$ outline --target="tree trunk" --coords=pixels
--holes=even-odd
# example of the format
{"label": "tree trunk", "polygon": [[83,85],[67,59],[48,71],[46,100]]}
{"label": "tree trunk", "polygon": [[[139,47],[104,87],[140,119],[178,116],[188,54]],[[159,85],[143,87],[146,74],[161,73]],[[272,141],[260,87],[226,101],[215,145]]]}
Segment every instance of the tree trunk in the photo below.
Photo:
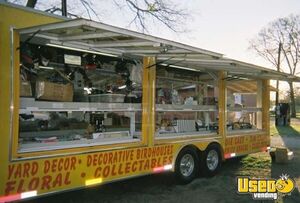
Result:
{"label": "tree trunk", "polygon": [[26,7],[34,8],[37,2],[37,0],[27,0]]}
{"label": "tree trunk", "polygon": [[295,98],[293,84],[292,82],[288,82],[288,83],[290,87],[290,94],[291,106],[290,110],[291,108],[291,116],[292,118],[296,118],[296,111]]}

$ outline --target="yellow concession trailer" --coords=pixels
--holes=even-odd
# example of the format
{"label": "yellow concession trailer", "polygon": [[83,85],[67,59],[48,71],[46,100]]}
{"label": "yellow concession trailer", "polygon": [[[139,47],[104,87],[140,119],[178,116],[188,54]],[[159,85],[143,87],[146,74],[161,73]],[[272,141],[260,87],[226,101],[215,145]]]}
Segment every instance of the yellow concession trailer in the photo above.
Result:
{"label": "yellow concession trailer", "polygon": [[269,106],[270,90],[274,89],[269,84],[269,79],[300,81],[299,78],[254,65],[226,58],[217,53],[179,43],[84,19],[68,19],[2,2],[0,6],[0,45],[1,49],[0,54],[0,111],[2,131],[0,146],[1,150],[0,157],[1,170],[0,175],[0,203],[63,191],[78,189],[144,175],[166,171],[173,171],[180,182],[187,183],[193,180],[199,173],[209,176],[216,174],[225,159],[256,152],[268,150],[270,144],[269,127]]}

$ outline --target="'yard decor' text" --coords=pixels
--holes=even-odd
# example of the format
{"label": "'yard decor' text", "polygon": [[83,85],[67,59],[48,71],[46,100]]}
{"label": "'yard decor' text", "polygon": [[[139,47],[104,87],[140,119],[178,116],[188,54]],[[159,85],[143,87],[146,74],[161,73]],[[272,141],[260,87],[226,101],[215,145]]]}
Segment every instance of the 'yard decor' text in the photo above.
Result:
{"label": "'yard decor' text", "polygon": [[28,191],[47,191],[72,188],[78,186],[78,187],[83,185],[87,179],[99,178],[112,180],[118,178],[134,175],[141,173],[148,173],[152,172],[154,168],[161,167],[172,164],[173,154],[173,145],[162,145],[160,146],[122,150],[117,150],[100,152],[55,158],[49,158],[42,160],[23,161],[9,164],[7,168],[7,179],[5,185],[4,192],[6,195],[20,193]]}

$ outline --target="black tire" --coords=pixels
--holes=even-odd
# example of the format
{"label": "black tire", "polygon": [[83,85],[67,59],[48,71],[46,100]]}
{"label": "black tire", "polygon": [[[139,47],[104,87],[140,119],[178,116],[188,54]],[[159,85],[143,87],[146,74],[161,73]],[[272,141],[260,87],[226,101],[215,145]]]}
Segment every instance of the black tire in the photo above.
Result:
{"label": "black tire", "polygon": [[177,181],[181,184],[187,184],[197,177],[199,169],[199,157],[196,149],[195,149],[191,147],[187,147],[183,149],[182,149],[178,155],[176,159],[175,166],[175,173]]}
{"label": "black tire", "polygon": [[[221,166],[222,159],[221,156],[221,152],[219,146],[215,144],[211,145],[209,145],[206,150],[202,153],[200,159],[201,159],[200,162],[201,173],[205,176],[207,177],[211,177],[217,174]],[[215,159],[213,160],[212,161],[212,156]]]}

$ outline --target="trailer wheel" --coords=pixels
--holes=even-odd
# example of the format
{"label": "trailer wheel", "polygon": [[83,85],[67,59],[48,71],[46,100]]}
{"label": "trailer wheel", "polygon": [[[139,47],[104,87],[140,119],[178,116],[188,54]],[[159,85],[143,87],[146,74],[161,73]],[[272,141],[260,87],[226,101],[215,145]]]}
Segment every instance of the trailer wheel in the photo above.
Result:
{"label": "trailer wheel", "polygon": [[177,179],[179,183],[184,184],[190,183],[193,179],[195,179],[198,173],[199,169],[199,158],[196,150],[190,147],[188,147],[181,150],[176,159],[175,168],[175,174]]}
{"label": "trailer wheel", "polygon": [[211,177],[215,175],[219,170],[221,166],[221,154],[219,146],[215,144],[208,146],[206,150],[202,153],[201,158],[200,165],[201,163],[201,172],[202,172],[204,176]]}

